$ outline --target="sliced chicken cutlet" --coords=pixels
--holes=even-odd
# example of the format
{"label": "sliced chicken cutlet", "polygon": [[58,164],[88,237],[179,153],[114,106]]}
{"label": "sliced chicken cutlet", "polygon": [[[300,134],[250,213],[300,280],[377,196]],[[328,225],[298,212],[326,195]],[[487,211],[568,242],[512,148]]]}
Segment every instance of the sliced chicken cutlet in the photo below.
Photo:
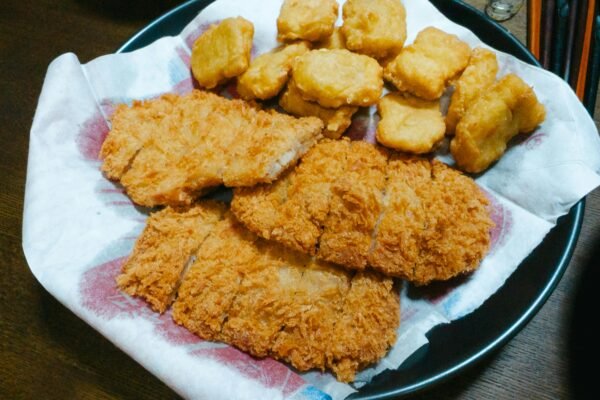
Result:
{"label": "sliced chicken cutlet", "polygon": [[293,249],[313,255],[316,251],[316,247],[323,230],[323,225],[328,214],[332,196],[332,187],[343,175],[347,163],[346,159],[350,150],[350,142],[346,139],[338,141],[326,139],[313,147],[293,172],[287,174],[273,185],[259,185],[255,187],[235,189],[235,196],[231,206],[234,213],[250,230],[265,238],[280,242]]}
{"label": "sliced chicken cutlet", "polygon": [[148,219],[143,233],[137,240],[132,253],[122,267],[122,272],[117,279],[118,286],[128,294],[144,298],[156,312],[164,312],[172,302],[180,281],[195,252],[199,248],[221,218],[225,210],[224,205],[214,202],[205,202],[200,206],[189,209],[173,209],[169,207],[151,215]]}
{"label": "sliced chicken cutlet", "polygon": [[166,94],[157,99],[133,103],[132,107],[120,106],[112,117],[112,127],[102,147],[100,155],[103,160],[102,169],[109,179],[119,180],[133,201],[144,206],[169,205],[189,205],[208,188],[223,184],[227,186],[252,186],[258,183],[273,181],[321,138],[323,123],[315,117],[297,118],[272,111],[258,110],[256,106],[241,100],[229,100],[208,92],[196,90],[184,96]]}
{"label": "sliced chicken cutlet", "polygon": [[[486,254],[490,243],[490,230],[493,224],[489,215],[488,200],[473,180],[439,162],[417,157],[409,158],[395,155],[389,158],[379,147],[362,142],[351,142],[345,148],[331,146],[331,142],[324,141],[313,148],[293,171],[289,173],[274,186],[235,190],[231,210],[249,229],[264,237],[310,254],[312,249],[317,249],[316,257],[353,269],[362,269],[369,266],[391,276],[401,277],[420,285],[436,280],[444,280],[475,269]],[[317,152],[338,160],[335,177],[327,187],[327,196],[320,192],[316,197],[321,209],[329,212],[315,227],[309,247],[296,246],[308,230],[296,217],[305,214],[312,203],[310,190],[306,190],[298,180],[301,176],[304,181],[320,182],[331,179],[328,169],[312,169],[312,158]],[[276,201],[265,201],[273,198],[285,186],[289,189]],[[291,213],[283,214],[290,203],[296,205]],[[302,169],[318,176],[306,177]],[[290,229],[283,223],[289,215]],[[344,152],[337,156],[332,155],[340,150]],[[262,229],[270,223],[269,229]]]}
{"label": "sliced chicken cutlet", "polygon": [[[163,283],[153,276],[166,269],[177,276],[177,297],[172,306],[173,320],[204,339],[223,341],[258,357],[270,356],[290,363],[300,371],[333,369],[343,381],[351,381],[359,369],[378,361],[393,344],[399,323],[399,297],[391,279],[372,272],[357,275],[337,266],[288,249],[274,242],[263,240],[244,228],[224,207],[213,203],[204,202],[183,210],[166,209],[151,215],[144,233],[140,239],[132,257],[138,260],[138,279],[147,281],[146,291],[128,292],[153,302],[152,289],[162,291]],[[204,237],[190,246],[186,237]],[[188,267],[175,269],[173,259]],[[127,268],[119,279],[132,274]],[[166,308],[171,302],[162,303]],[[176,296],[170,292],[170,300]]]}

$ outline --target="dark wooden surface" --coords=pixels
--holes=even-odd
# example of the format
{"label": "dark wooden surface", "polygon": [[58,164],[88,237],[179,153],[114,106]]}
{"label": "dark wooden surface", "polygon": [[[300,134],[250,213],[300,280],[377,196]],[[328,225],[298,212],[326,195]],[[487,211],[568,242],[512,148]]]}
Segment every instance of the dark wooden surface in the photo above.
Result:
{"label": "dark wooden surface", "polygon": [[[41,287],[29,271],[21,247],[21,226],[29,131],[47,66],[58,55],[72,50],[84,62],[115,50],[129,37],[178,1],[100,0],[3,0],[0,5],[0,212],[0,399],[159,399],[178,398],[173,392],[59,303]],[[447,383],[433,389],[415,398],[464,399],[498,398],[535,399],[572,398],[568,373],[575,368],[568,344],[575,301],[588,260],[600,237],[600,190],[588,195],[584,224],[574,256],[562,281],[540,312],[509,344],[481,364]],[[524,40],[525,10],[504,25]],[[483,0],[469,1],[481,8]]]}

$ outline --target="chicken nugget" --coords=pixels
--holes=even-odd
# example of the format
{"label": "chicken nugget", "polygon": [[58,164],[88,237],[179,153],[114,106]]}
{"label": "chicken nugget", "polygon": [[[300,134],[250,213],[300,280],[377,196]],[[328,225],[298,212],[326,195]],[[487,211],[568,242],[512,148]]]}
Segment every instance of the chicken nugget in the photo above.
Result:
{"label": "chicken nugget", "polygon": [[455,89],[452,95],[451,100],[446,117],[446,134],[453,135],[459,121],[464,115],[468,107],[490,86],[495,82],[496,76],[498,69],[498,63],[495,53],[489,50],[477,47],[473,51],[468,65],[460,77],[454,84]]}
{"label": "chicken nugget", "polygon": [[418,34],[413,44],[403,48],[395,59],[387,64],[384,71],[384,77],[401,91],[407,91],[423,99],[432,100],[440,98],[444,91],[449,80],[466,68],[471,52],[470,47],[455,36],[444,32],[434,27],[428,27]]}
{"label": "chicken nugget", "polygon": [[385,146],[401,151],[419,154],[431,152],[439,141],[444,137],[445,127],[444,120],[440,110],[439,100],[428,101],[409,95],[404,95],[396,93],[391,93],[379,100],[378,111],[381,117],[377,126],[376,135],[377,141]]}
{"label": "chicken nugget", "polygon": [[286,83],[294,61],[299,56],[307,52],[310,48],[308,42],[298,42],[261,55],[252,60],[249,67],[243,74],[238,77],[237,90],[241,97],[248,100],[253,99],[259,99],[264,100],[275,96],[279,93]]}
{"label": "chicken nugget", "polygon": [[343,49],[328,50],[322,49],[311,51],[298,58],[292,69],[292,76],[297,87],[305,100],[315,101],[324,107],[336,108],[343,105],[366,106],[375,104],[380,97],[383,87],[382,70],[377,61],[370,57],[353,53]]}
{"label": "chicken nugget", "polygon": [[211,89],[244,72],[249,66],[254,30],[253,23],[241,17],[223,19],[218,25],[213,25],[198,38],[193,45],[191,59],[191,68],[194,77],[202,87]]}
{"label": "chicken nugget", "polygon": [[456,127],[456,134],[451,143],[451,152],[459,167],[465,171],[475,173],[483,171],[502,156],[506,149],[508,141],[519,133],[529,133],[544,121],[546,112],[544,106],[538,101],[534,91],[520,78],[512,73],[504,77],[493,85],[468,108],[465,114]]}
{"label": "chicken nugget", "polygon": [[337,20],[339,4],[334,0],[284,0],[277,21],[278,34],[277,38],[281,41],[301,39],[311,41],[319,41],[331,35],[333,31],[335,22]]}
{"label": "chicken nugget", "polygon": [[342,28],[348,49],[380,59],[395,55],[401,50],[406,39],[406,11],[400,0],[348,0],[343,7],[344,22]]}
{"label": "chicken nugget", "polygon": [[345,41],[345,37],[342,33],[341,28],[335,27],[332,34],[326,38],[320,41],[315,43],[314,48],[317,49],[346,49]]}
{"label": "chicken nugget", "polygon": [[286,89],[279,101],[279,105],[287,112],[298,117],[314,116],[320,118],[323,122],[325,126],[323,131],[323,135],[330,138],[335,139],[339,138],[350,125],[352,121],[351,117],[358,109],[358,107],[350,106],[343,106],[334,109],[323,107],[316,103],[304,100],[297,88],[293,80],[290,80]]}

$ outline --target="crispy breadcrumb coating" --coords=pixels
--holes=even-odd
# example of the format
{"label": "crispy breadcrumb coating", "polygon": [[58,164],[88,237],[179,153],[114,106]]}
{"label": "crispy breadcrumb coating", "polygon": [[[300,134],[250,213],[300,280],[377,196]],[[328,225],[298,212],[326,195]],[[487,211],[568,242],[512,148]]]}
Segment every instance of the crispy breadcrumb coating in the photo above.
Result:
{"label": "crispy breadcrumb coating", "polygon": [[210,89],[224,83],[228,80],[241,74],[248,68],[254,31],[254,27],[252,23],[241,17],[225,19],[218,24],[212,26],[197,39],[192,47],[191,68],[194,77],[202,87]]}
{"label": "crispy breadcrumb coating", "polygon": [[344,21],[342,29],[347,49],[381,59],[397,55],[402,48],[406,39],[406,11],[400,0],[347,0],[343,6],[343,13]]}
{"label": "crispy breadcrumb coating", "polygon": [[469,46],[454,35],[446,33],[434,27],[428,27],[418,34],[413,44],[403,48],[395,59],[385,65],[384,77],[401,91],[406,91],[427,100],[434,100],[441,97],[449,80],[464,70],[468,63],[471,51]]}
{"label": "crispy breadcrumb coating", "polygon": [[189,204],[209,188],[222,184],[229,186],[250,186],[263,182],[272,182],[289,166],[295,163],[321,136],[323,124],[318,118],[310,117],[300,119],[272,111],[260,111],[254,106],[241,100],[229,100],[208,92],[195,91],[183,96],[168,94],[154,100],[133,103],[131,107],[120,106],[112,117],[113,126],[102,146],[100,155],[103,160],[102,171],[111,179],[119,180],[133,201],[142,206],[170,205],[174,206]]}
{"label": "crispy breadcrumb coating", "polygon": [[[336,266],[287,249],[275,243],[260,239],[246,229],[218,204],[203,202],[186,209],[160,211],[150,217],[148,226],[140,239],[132,257],[136,259],[139,279],[148,283],[143,289],[130,293],[152,301],[156,289],[172,285],[172,276],[176,276],[177,299],[173,302],[172,315],[176,322],[205,339],[223,341],[258,357],[272,357],[288,362],[300,371],[330,369],[344,382],[352,381],[357,371],[380,360],[394,343],[399,322],[399,295],[391,279],[372,272],[357,275]],[[179,261],[188,258],[189,268],[175,271],[173,260]],[[126,266],[119,280],[126,281],[131,269]],[[170,270],[175,273],[158,275],[156,271]],[[187,243],[197,236],[203,236],[192,245]],[[166,306],[174,299],[172,294]]]}
{"label": "crispy breadcrumb coating", "polygon": [[451,152],[459,168],[468,172],[481,172],[487,168],[504,154],[509,140],[519,133],[530,133],[540,124],[544,121],[546,113],[545,108],[538,100],[532,88],[520,78],[512,73],[504,77],[493,85],[468,108],[464,116],[457,125],[456,134],[451,143]]}
{"label": "crispy breadcrumb coating", "polygon": [[446,134],[453,135],[457,124],[464,115],[471,104],[489,87],[495,82],[498,69],[498,64],[495,52],[479,47],[473,50],[468,65],[460,77],[454,84],[454,90],[446,117]]}
{"label": "crispy breadcrumb coating", "polygon": [[335,0],[284,0],[277,21],[278,34],[277,38],[281,41],[301,39],[311,41],[318,41],[330,36],[333,31],[335,22],[337,18],[339,5]]}
{"label": "crispy breadcrumb coating", "polygon": [[[316,256],[352,269],[362,269],[367,265],[390,276],[402,277],[421,286],[435,280],[444,280],[476,269],[490,246],[490,230],[493,224],[489,215],[488,200],[473,180],[439,162],[421,158],[408,158],[395,155],[389,159],[380,147],[363,142],[350,142],[349,146],[340,146],[341,141],[318,143],[304,158],[298,166],[273,186],[264,185],[259,188],[235,189],[231,210],[249,229],[264,237],[310,254],[317,248]],[[316,203],[326,216],[312,226],[305,222],[308,209]],[[322,157],[315,157],[317,153],[333,157],[337,153],[336,171],[332,177],[329,170],[323,167]],[[285,198],[280,202],[272,200],[286,184],[288,188]],[[315,186],[305,186],[303,182],[324,182],[328,185],[320,186],[315,197]],[[309,228],[313,228],[309,241],[304,239]]]}

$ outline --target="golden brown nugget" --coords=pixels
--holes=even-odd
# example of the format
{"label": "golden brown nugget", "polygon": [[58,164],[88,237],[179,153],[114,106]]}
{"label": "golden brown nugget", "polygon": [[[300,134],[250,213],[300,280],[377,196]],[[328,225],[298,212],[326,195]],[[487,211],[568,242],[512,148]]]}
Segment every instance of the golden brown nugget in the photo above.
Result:
{"label": "golden brown nugget", "polygon": [[[382,276],[371,271],[360,271],[352,278],[351,287],[344,299],[343,311],[336,323],[327,354],[329,364],[339,380],[349,382],[354,380],[356,372],[381,359],[396,342],[396,328],[399,324],[400,316],[398,292],[394,288],[393,280]],[[354,312],[360,309],[360,313]]]}
{"label": "golden brown nugget", "polygon": [[312,116],[320,118],[324,124],[323,136],[333,139],[340,137],[350,125],[352,121],[351,117],[358,109],[358,107],[348,106],[342,106],[338,108],[325,108],[316,103],[304,100],[292,79],[290,80],[285,91],[279,100],[279,105],[287,112],[298,117],[303,117]]}
{"label": "golden brown nugget", "polygon": [[281,41],[301,39],[311,41],[319,41],[331,35],[334,28],[334,24],[337,19],[339,6],[335,0],[284,0],[277,21],[278,34],[277,38]]}
{"label": "golden brown nugget", "polygon": [[[273,352],[283,359],[288,360],[297,368],[302,371],[308,370],[317,366],[323,369],[328,365],[328,354],[335,331],[335,326],[343,312],[344,300],[349,290],[352,277],[351,273],[326,262],[310,260],[302,271],[302,278],[296,284],[296,290],[292,301],[297,305],[296,312],[288,315],[284,328],[277,337],[273,347]],[[317,329],[307,329],[307,327],[320,327]]]}
{"label": "golden brown nugget", "polygon": [[402,48],[406,39],[406,11],[400,0],[348,0],[343,6],[343,16],[344,20],[342,31],[346,41],[346,45],[349,50],[368,55],[378,59],[382,59],[397,54]]}
{"label": "golden brown nugget", "polygon": [[133,296],[139,296],[148,302],[155,311],[164,312],[174,299],[174,295],[186,268],[189,264],[194,253],[201,245],[222,217],[225,207],[221,204],[213,202],[207,202],[186,210],[173,209],[168,207],[158,212],[151,214],[147,221],[143,233],[137,240],[132,253],[122,267],[122,272],[117,278],[117,283],[120,289]]}
{"label": "golden brown nugget", "polygon": [[335,27],[332,34],[326,38],[314,44],[314,49],[346,49],[345,38],[343,34],[340,27]]}
{"label": "golden brown nugget", "polygon": [[[297,118],[272,111],[262,111],[241,100],[229,100],[208,92],[194,91],[184,96],[168,94],[154,100],[136,102],[130,107],[119,107],[113,117],[113,126],[101,148],[102,170],[111,179],[119,180],[133,201],[142,206],[170,205],[174,206],[190,204],[207,189],[222,184],[229,186],[252,186],[261,182],[271,182],[303,154],[320,138],[323,124],[317,117]],[[141,134],[137,123],[145,130]]]}
{"label": "golden brown nugget", "polygon": [[489,201],[472,179],[436,160],[430,162],[422,159],[398,158],[390,163],[388,171],[388,190],[386,194],[387,207],[381,219],[376,236],[374,249],[368,260],[372,266],[385,274],[400,277],[418,285],[424,285],[436,280],[445,280],[472,271],[478,267],[490,247],[490,229],[494,226],[488,211]]}
{"label": "golden brown nugget", "polygon": [[220,340],[222,327],[235,300],[243,280],[247,272],[251,271],[262,256],[255,245],[256,237],[245,229],[229,215],[217,224],[213,231],[196,253],[196,259],[185,276],[179,289],[177,299],[173,305],[173,320],[203,338],[209,340]]}
{"label": "golden brown nugget", "polygon": [[544,106],[538,101],[534,91],[520,78],[512,73],[504,77],[493,85],[469,107],[464,116],[457,125],[456,134],[450,145],[451,152],[459,168],[465,171],[474,173],[483,171],[502,156],[506,149],[508,141],[519,133],[527,133],[531,132],[544,121],[546,112]]}
{"label": "golden brown nugget", "polygon": [[401,91],[406,91],[427,100],[434,100],[440,98],[444,91],[449,80],[464,70],[468,63],[471,51],[469,46],[454,35],[446,33],[436,28],[428,27],[418,34],[413,44],[403,48],[395,59],[387,64],[384,71],[384,77]]}
{"label": "golden brown nugget", "polygon": [[203,88],[211,89],[244,72],[249,66],[254,30],[253,24],[241,17],[223,19],[218,25],[213,25],[196,40],[192,48],[191,63],[192,72],[194,77]]}
{"label": "golden brown nugget", "polygon": [[237,90],[241,97],[248,100],[253,99],[259,99],[264,100],[276,96],[286,84],[290,72],[294,61],[297,57],[307,52],[310,48],[307,42],[300,42],[285,46],[268,53],[262,54],[257,57],[251,62],[249,67],[242,75],[238,77]]}
{"label": "golden brown nugget", "polygon": [[[359,146],[371,146],[372,150],[364,152],[366,161],[359,163],[352,161],[363,156],[355,143],[345,149],[331,147],[334,143],[338,146],[346,141],[331,141],[318,144],[308,155],[346,153],[335,164],[335,179],[330,178],[327,160],[318,167],[314,161],[305,164],[304,159],[297,168],[280,179],[277,185],[235,191],[232,210],[239,220],[250,229],[263,237],[309,254],[315,254],[319,258],[335,261],[346,268],[361,269],[368,266],[390,276],[401,277],[420,285],[436,280],[444,280],[477,268],[489,248],[491,221],[486,197],[473,180],[437,161],[431,161],[425,158],[409,158],[394,156],[382,166],[375,155],[381,148],[362,142]],[[320,214],[326,217],[314,218],[316,204]],[[281,195],[281,188],[287,186],[285,198]],[[353,171],[353,167],[360,164],[362,168]],[[297,172],[304,165],[303,175]],[[345,185],[346,180],[355,186]]]}
{"label": "golden brown nugget", "polygon": [[335,49],[331,50],[321,49],[311,51],[298,58],[292,69],[292,76],[295,84],[305,100],[315,101],[324,107],[335,108],[343,105],[366,106],[375,104],[379,98],[383,89],[382,69],[374,59],[364,55],[356,54],[344,49]]}
{"label": "golden brown nugget", "polygon": [[388,155],[385,150],[363,141],[353,141],[351,145],[350,151],[346,159],[346,167],[343,175],[332,186],[333,195],[328,216],[324,223],[325,228],[321,237],[317,257],[335,263],[362,270],[367,264],[367,257],[371,247],[372,237],[378,218],[383,209],[383,194],[386,184],[386,167]]}
{"label": "golden brown nugget", "polygon": [[424,100],[413,96],[396,93],[389,93],[378,102],[378,111],[381,117],[376,129],[376,138],[379,143],[385,146],[408,153],[421,154],[433,151],[437,143],[443,139],[445,130],[444,119],[440,110],[440,100]]}
{"label": "golden brown nugget", "polygon": [[489,50],[480,47],[473,49],[468,65],[460,77],[454,84],[454,90],[446,117],[446,134],[453,135],[459,121],[464,115],[469,106],[489,87],[495,82],[498,69],[498,63],[495,53]]}
{"label": "golden brown nugget", "polygon": [[316,145],[309,151],[296,168],[277,181],[275,185],[260,185],[250,188],[239,188],[234,191],[234,198],[231,204],[231,210],[246,227],[262,237],[282,243],[288,247],[314,256],[318,241],[323,231],[323,224],[328,214],[332,196],[332,186],[343,174],[346,167],[346,158],[350,150],[350,143],[348,139],[337,141],[326,139]]}

